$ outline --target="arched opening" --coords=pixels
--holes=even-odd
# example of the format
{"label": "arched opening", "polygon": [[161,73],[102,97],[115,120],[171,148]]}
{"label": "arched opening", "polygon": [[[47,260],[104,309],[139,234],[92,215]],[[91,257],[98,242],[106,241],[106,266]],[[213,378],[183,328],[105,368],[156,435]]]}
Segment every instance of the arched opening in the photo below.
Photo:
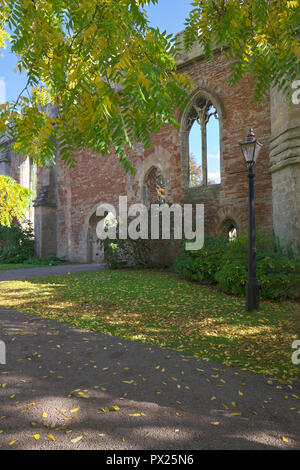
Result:
{"label": "arched opening", "polygon": [[230,242],[234,241],[237,237],[237,228],[233,225],[232,224],[229,228],[228,233],[228,237]]}
{"label": "arched opening", "polygon": [[146,175],[144,182],[144,186],[143,190],[144,194],[144,202],[148,207],[152,204],[164,204],[166,197],[166,192],[165,183],[161,171],[157,167],[153,167]]}
{"label": "arched opening", "polygon": [[220,142],[219,119],[217,110],[210,100],[200,97],[193,103],[187,118],[189,134],[189,140],[188,144],[189,152],[189,187],[206,186],[212,184],[220,184],[221,180],[220,165]]}
{"label": "arched opening", "polygon": [[87,236],[87,263],[93,263],[97,264],[103,262],[104,258],[103,251],[99,245],[96,230],[97,223],[101,220],[100,217],[96,217],[96,212],[90,217]]}
{"label": "arched opening", "polygon": [[233,219],[229,218],[228,218],[223,222],[222,227],[222,232],[227,238],[229,242],[233,242],[237,238],[238,234],[238,228],[237,224]]}
{"label": "arched opening", "polygon": [[105,229],[110,226],[114,226],[117,224],[117,220],[114,215],[110,212],[107,213],[105,217],[98,217],[95,211],[89,221],[89,225],[87,235],[87,262],[93,264],[104,263],[104,250],[97,235],[96,228],[98,223],[104,218],[104,223]]}
{"label": "arched opening", "polygon": [[183,175],[183,184],[186,189],[191,188],[204,187],[221,184],[222,133],[222,124],[225,114],[222,103],[216,94],[205,89],[200,89],[192,95],[191,100],[184,112],[181,119],[181,136]]}
{"label": "arched opening", "polygon": [[195,120],[191,128],[189,135],[189,186],[192,187],[203,186],[202,158],[202,141],[201,128],[198,124],[196,120]]}
{"label": "arched opening", "polygon": [[211,114],[206,126],[207,150],[206,159],[207,157],[207,184],[220,184],[221,182],[220,152],[220,132],[219,119],[215,109],[215,112]]}

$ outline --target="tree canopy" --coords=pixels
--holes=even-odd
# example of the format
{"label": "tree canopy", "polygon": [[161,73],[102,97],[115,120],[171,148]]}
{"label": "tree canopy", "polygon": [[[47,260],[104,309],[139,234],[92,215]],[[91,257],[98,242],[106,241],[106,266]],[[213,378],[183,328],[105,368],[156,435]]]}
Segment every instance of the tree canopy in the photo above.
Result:
{"label": "tree canopy", "polygon": [[214,48],[218,48],[232,61],[230,83],[237,83],[246,73],[251,73],[254,83],[254,99],[260,101],[268,94],[272,86],[278,86],[288,98],[292,93],[292,82],[300,78],[300,0],[289,1],[285,0],[193,0],[192,4],[193,8],[186,22],[185,43],[188,48],[197,40],[202,44],[207,57],[212,57]]}
{"label": "tree canopy", "polygon": [[[0,133],[8,132],[14,140],[14,151],[30,156],[37,164],[46,165],[52,163],[58,147],[62,159],[70,166],[75,165],[74,148],[80,150],[88,147],[98,154],[106,155],[112,147],[126,171],[133,170],[127,158],[128,151],[136,141],[149,146],[151,133],[156,133],[166,122],[176,125],[175,110],[184,105],[191,82],[185,75],[176,72],[176,57],[179,52],[176,40],[166,33],[150,27],[144,7],[158,0],[0,0],[0,48],[4,48],[7,41],[11,41],[11,49],[18,57],[17,71],[26,72],[28,79],[26,86],[14,102],[0,104]],[[270,86],[280,86],[286,94],[291,90],[291,82],[300,77],[299,44],[300,7],[298,0],[195,0],[191,2],[192,10],[186,21],[185,47],[189,48],[197,40],[203,45],[206,57],[212,57],[215,47],[232,60],[231,81],[236,82],[247,73],[251,72],[255,85],[255,98],[259,100],[269,93]]]}
{"label": "tree canopy", "polygon": [[[185,103],[191,80],[176,71],[176,56],[180,53],[178,44],[172,36],[150,27],[145,10],[145,5],[158,3],[158,0],[0,0],[0,49],[11,41],[11,50],[18,56],[17,71],[25,72],[29,80],[15,101],[0,104],[0,133],[8,133],[14,141],[14,151],[30,156],[38,165],[50,165],[58,148],[62,159],[72,167],[76,163],[73,149],[89,148],[99,154],[105,155],[113,148],[125,170],[134,172],[126,155],[135,141],[150,146],[150,136],[167,123],[176,125],[175,111]],[[231,82],[236,82],[247,73],[251,72],[254,82],[255,98],[259,100],[269,93],[270,86],[279,86],[287,95],[291,90],[291,83],[300,77],[300,45],[299,41],[300,9],[299,0],[193,0],[191,14],[186,20],[185,47],[189,49],[196,40],[201,43],[207,57],[212,57],[216,47],[231,60]]]}
{"label": "tree canopy", "polygon": [[[106,155],[112,147],[127,171],[132,169],[126,155],[135,141],[150,145],[150,134],[158,131],[165,123],[176,124],[174,116],[176,110],[184,102],[190,81],[183,74],[176,74],[175,41],[167,34],[149,26],[144,8],[147,3],[158,3],[155,0],[0,0],[0,47],[4,46],[6,38],[11,41],[11,49],[18,57],[17,70],[27,72],[27,85],[16,101],[0,105],[0,133],[7,130],[15,142],[14,149],[20,153],[29,154],[36,163],[44,165],[52,162],[58,145],[61,157],[70,166],[75,164],[73,149],[91,148],[94,152]],[[54,107],[49,114],[49,106]]]}
{"label": "tree canopy", "polygon": [[25,217],[27,211],[28,211],[32,198],[32,194],[30,190],[21,186],[12,178],[8,176],[0,175],[0,225],[10,226],[14,218],[21,220]]}

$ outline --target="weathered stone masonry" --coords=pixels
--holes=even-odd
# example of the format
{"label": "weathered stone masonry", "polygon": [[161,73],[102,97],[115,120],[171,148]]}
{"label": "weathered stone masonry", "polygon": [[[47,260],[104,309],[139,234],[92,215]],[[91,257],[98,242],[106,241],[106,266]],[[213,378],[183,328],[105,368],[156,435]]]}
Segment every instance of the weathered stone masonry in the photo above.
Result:
{"label": "weathered stone masonry", "polygon": [[138,144],[129,157],[136,170],[136,177],[126,175],[113,154],[103,158],[88,151],[77,154],[78,163],[75,169],[69,170],[59,160],[56,168],[57,200],[57,255],[73,261],[96,261],[95,228],[96,223],[95,210],[100,203],[107,202],[117,207],[119,195],[128,195],[129,203],[143,202],[145,180],[152,168],[158,168],[165,182],[166,199],[171,202],[192,202],[205,204],[206,224],[207,233],[220,232],[227,220],[234,220],[239,230],[245,230],[247,226],[248,208],[248,185],[246,169],[241,154],[239,143],[247,134],[249,127],[253,126],[264,147],[256,169],[256,200],[258,224],[264,232],[272,230],[272,179],[269,170],[270,106],[268,101],[261,107],[249,106],[250,80],[244,80],[235,88],[228,86],[229,64],[219,55],[213,63],[202,58],[195,61],[182,63],[182,69],[192,77],[195,82],[195,93],[204,93],[211,97],[220,115],[221,139],[221,184],[189,189],[186,168],[188,155],[184,148],[187,139],[183,127],[184,116],[178,116],[182,129],[165,126],[158,135],[153,136],[151,149],[145,149]]}
{"label": "weathered stone masonry", "polygon": [[260,106],[248,103],[251,92],[251,79],[247,77],[233,87],[228,85],[230,65],[217,51],[213,62],[205,59],[200,48],[196,46],[189,54],[180,58],[178,63],[180,70],[190,75],[194,81],[195,87],[191,94],[191,104],[196,96],[202,96],[210,100],[218,112],[220,125],[221,183],[193,188],[188,187],[188,132],[186,126],[187,109],[178,118],[180,130],[166,125],[152,140],[152,147],[146,150],[138,143],[130,154],[130,160],[136,171],[135,177],[125,174],[113,152],[104,158],[89,151],[77,152],[77,167],[69,170],[57,157],[57,164],[50,172],[39,168],[37,185],[38,193],[35,210],[36,252],[38,256],[46,257],[53,254],[71,261],[84,262],[96,262],[102,258],[97,246],[95,229],[97,221],[95,212],[98,205],[105,202],[118,206],[118,198],[122,195],[128,195],[128,203],[145,202],[145,185],[151,170],[156,168],[164,180],[166,201],[176,203],[205,203],[205,233],[221,233],[232,221],[239,231],[246,231],[248,221],[248,181],[246,169],[238,142],[244,140],[250,127],[254,128],[257,137],[264,146],[255,169],[256,176],[255,189],[257,224],[260,230],[268,232],[274,230],[283,245],[300,241],[299,209],[300,191],[300,105],[288,107],[276,92],[272,91],[269,98]]}

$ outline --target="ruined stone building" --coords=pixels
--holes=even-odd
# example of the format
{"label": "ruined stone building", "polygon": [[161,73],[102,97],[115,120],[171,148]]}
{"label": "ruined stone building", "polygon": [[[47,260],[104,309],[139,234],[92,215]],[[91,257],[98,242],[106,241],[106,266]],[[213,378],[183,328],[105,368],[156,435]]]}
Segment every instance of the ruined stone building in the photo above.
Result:
{"label": "ruined stone building", "polygon": [[[40,168],[36,172],[29,160],[14,157],[9,149],[0,155],[0,174],[9,174],[28,187],[36,183],[36,197],[34,205],[34,224],[37,256],[47,258],[50,254],[74,262],[97,262],[101,257],[96,239],[96,207],[105,202],[118,206],[119,195],[127,195],[129,204],[139,202],[150,203],[153,199],[153,185],[158,184],[166,201],[174,203],[205,203],[205,232],[211,234],[224,232],[228,233],[246,231],[248,222],[248,181],[246,167],[238,142],[245,140],[251,126],[254,130],[257,138],[264,145],[255,168],[255,192],[257,227],[260,231],[274,232],[283,246],[300,242],[300,105],[288,105],[276,91],[271,91],[269,98],[261,105],[250,104],[251,88],[251,78],[244,78],[234,87],[228,85],[230,66],[226,59],[216,52],[214,62],[205,59],[200,46],[195,46],[189,53],[182,56],[178,62],[179,70],[191,76],[195,84],[188,106],[178,117],[180,129],[166,126],[152,139],[152,147],[145,149],[138,143],[130,155],[130,160],[136,171],[135,177],[126,174],[113,154],[105,157],[93,154],[89,150],[78,152],[76,169],[70,169],[63,164],[58,156],[56,165],[50,171]],[[191,134],[194,142],[198,132],[202,160],[200,172],[192,172]],[[209,148],[218,149],[212,156]]]}

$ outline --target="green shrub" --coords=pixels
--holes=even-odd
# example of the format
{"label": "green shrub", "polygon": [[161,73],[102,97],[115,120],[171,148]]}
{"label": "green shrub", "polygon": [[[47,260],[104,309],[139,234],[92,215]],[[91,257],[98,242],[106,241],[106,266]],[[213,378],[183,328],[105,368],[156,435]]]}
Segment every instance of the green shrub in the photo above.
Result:
{"label": "green shrub", "polygon": [[260,256],[257,273],[261,289],[261,296],[265,298],[274,299],[274,300],[291,298],[292,299],[300,298],[300,261],[298,260],[292,259],[281,253],[274,253],[273,256],[267,253],[265,256]]}
{"label": "green shrub", "polygon": [[34,251],[34,239],[32,226],[30,222],[27,222],[26,226],[22,227],[18,225],[14,225],[10,227],[0,225],[0,262],[5,263],[22,263],[29,258],[33,257]]}
{"label": "green shrub", "polygon": [[[224,292],[240,295],[245,293],[245,286],[248,275],[248,237],[242,234],[235,241],[230,243],[222,237],[213,239],[207,236],[203,250],[192,252],[182,251],[174,266],[175,270],[186,279],[215,284]],[[290,298],[294,299],[300,297],[300,260],[289,254],[285,254],[273,236],[261,234],[257,234],[257,276],[260,287],[260,298],[278,300]]]}
{"label": "green shrub", "polygon": [[36,266],[51,266],[60,264],[64,261],[55,256],[51,256],[47,259],[43,259],[34,257],[31,257],[27,259],[22,263],[25,264]]}
{"label": "green shrub", "polygon": [[227,246],[226,237],[216,237],[206,236],[204,246],[201,250],[189,251],[185,251],[185,243],[182,244],[180,255],[176,260],[174,264],[174,270],[188,280],[197,281],[209,284],[215,284],[216,282],[215,275],[219,267]]}
{"label": "green shrub", "polygon": [[[126,261],[122,260],[120,256],[120,245],[121,244],[112,242],[108,239],[104,240],[99,244],[104,248],[104,258],[107,264],[110,269],[120,269],[126,266],[127,265]],[[116,240],[117,242],[120,240]]]}
{"label": "green shrub", "polygon": [[51,256],[47,259],[39,259],[34,257],[34,235],[32,225],[30,221],[28,221],[25,226],[15,225],[9,227],[0,225],[0,263],[11,264],[19,263],[37,266],[46,266],[57,265],[63,262],[55,256]]}

